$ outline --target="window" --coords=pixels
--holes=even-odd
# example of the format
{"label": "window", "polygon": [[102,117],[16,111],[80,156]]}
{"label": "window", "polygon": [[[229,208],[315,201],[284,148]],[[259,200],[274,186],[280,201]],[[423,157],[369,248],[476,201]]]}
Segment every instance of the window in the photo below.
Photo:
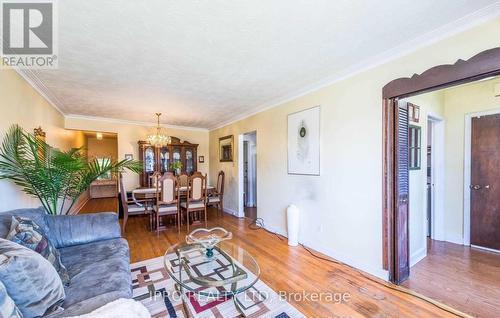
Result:
{"label": "window", "polygon": [[419,170],[421,167],[421,127],[417,126],[410,125],[409,128],[409,170]]}
{"label": "window", "polygon": [[[100,167],[105,166],[110,164],[111,162],[111,158],[96,158],[97,161]],[[112,179],[112,176],[111,171],[109,171],[107,172],[99,177],[98,176],[98,180],[108,180]]]}

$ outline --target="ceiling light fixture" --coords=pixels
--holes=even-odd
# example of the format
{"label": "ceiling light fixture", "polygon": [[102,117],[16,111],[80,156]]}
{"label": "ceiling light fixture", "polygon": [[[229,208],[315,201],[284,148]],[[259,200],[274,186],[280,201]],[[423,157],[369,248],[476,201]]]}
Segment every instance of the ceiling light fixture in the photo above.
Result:
{"label": "ceiling light fixture", "polygon": [[157,127],[149,134],[148,135],[146,139],[152,145],[156,147],[161,147],[170,144],[171,140],[171,138],[167,133],[165,128],[160,126],[160,119],[161,113],[156,113],[157,119]]}

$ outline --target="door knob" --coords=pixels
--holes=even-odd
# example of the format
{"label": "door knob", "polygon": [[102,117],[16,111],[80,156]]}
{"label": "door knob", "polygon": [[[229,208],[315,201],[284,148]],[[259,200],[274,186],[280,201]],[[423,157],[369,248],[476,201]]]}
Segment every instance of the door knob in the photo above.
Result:
{"label": "door knob", "polygon": [[[474,190],[479,190],[483,188],[481,185],[471,185],[470,188]],[[484,189],[490,189],[490,185],[486,185],[485,184]]]}

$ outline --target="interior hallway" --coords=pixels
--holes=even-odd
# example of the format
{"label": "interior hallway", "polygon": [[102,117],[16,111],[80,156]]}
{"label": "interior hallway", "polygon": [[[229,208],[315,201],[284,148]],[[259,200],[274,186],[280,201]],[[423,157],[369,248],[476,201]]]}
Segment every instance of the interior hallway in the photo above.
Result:
{"label": "interior hallway", "polygon": [[432,240],[428,239],[428,253],[426,257],[411,268],[410,277],[403,285],[426,296],[451,306],[463,312],[479,317],[498,317],[500,310],[500,254],[481,250],[447,242]]}

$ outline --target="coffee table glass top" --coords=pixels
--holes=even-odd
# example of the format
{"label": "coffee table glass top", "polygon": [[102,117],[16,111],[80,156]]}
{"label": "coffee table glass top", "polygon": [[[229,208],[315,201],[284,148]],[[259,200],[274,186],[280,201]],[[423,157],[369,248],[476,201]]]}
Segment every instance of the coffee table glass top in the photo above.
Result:
{"label": "coffee table glass top", "polygon": [[260,274],[260,269],[256,261],[250,254],[240,247],[227,241],[218,244],[213,250],[213,256],[208,257],[205,248],[199,244],[190,244],[182,243],[171,246],[166,252],[164,258],[164,265],[171,278],[182,288],[200,295],[208,297],[226,297],[235,295],[244,291],[250,288],[258,281]]}

